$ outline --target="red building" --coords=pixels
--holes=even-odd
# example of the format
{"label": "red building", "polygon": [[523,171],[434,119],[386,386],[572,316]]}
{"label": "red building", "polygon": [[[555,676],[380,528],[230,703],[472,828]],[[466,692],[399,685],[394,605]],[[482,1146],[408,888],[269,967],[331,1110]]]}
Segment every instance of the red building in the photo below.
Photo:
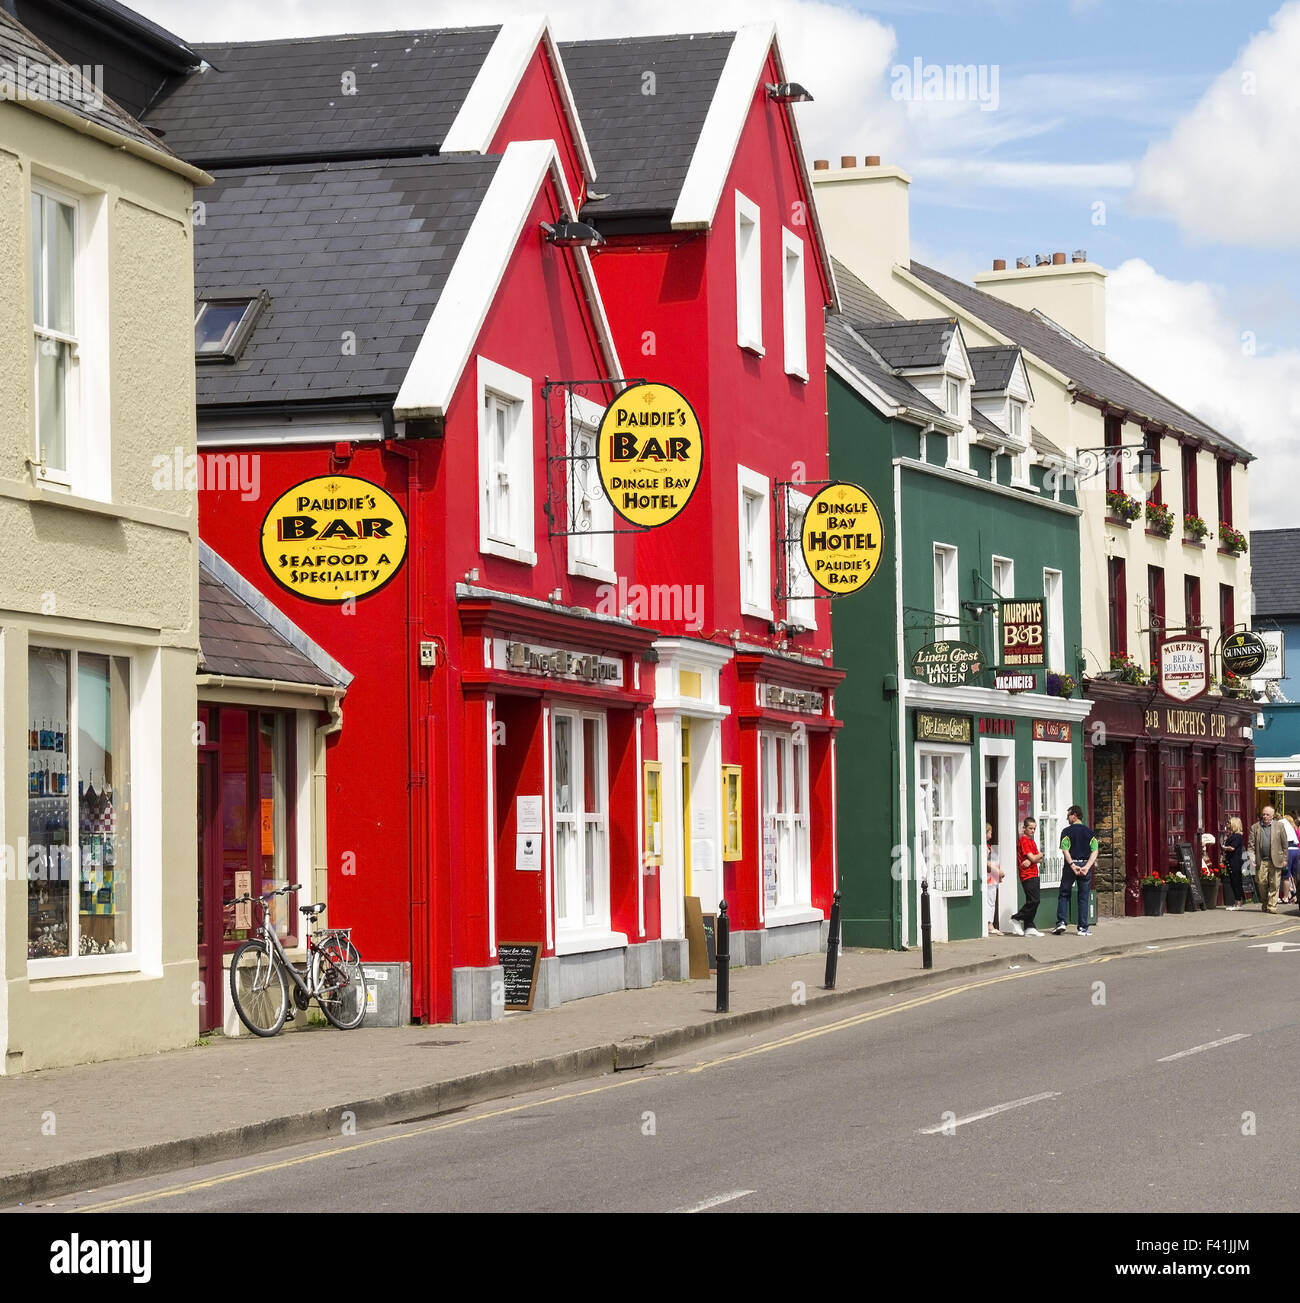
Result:
{"label": "red building", "polygon": [[[816,947],[834,881],[834,762],[828,602],[815,602],[783,539],[826,463],[821,311],[833,295],[789,109],[764,88],[784,81],[770,31],[706,39],[717,68],[700,79],[668,41],[663,74],[694,81],[700,126],[661,132],[663,150],[685,164],[670,205],[684,225],[627,212],[630,159],[607,132],[599,187],[566,70],[544,24],[224,46],[147,115],[175,149],[215,175],[196,226],[199,433],[205,451],[254,457],[258,487],[204,485],[202,535],[313,640],[352,671],[342,726],[328,736],[328,888],[331,921],[351,925],[367,959],[412,963],[412,1016],[439,1021],[497,1017],[503,1008],[499,946],[523,942],[541,947],[534,1007],[684,973],[684,897],[711,908],[725,891],[748,961]],[[644,376],[682,389],[705,426],[707,480],[671,526],[636,534],[615,517],[595,470],[596,426],[623,378]],[[553,238],[592,192],[583,219],[611,228],[596,258]],[[313,532],[341,540],[336,550],[293,543]]]}

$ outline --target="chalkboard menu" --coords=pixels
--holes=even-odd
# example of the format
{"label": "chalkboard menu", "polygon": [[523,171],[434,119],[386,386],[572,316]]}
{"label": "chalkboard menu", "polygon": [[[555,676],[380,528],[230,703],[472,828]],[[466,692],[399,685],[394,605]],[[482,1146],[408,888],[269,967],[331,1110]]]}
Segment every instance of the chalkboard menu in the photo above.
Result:
{"label": "chalkboard menu", "polygon": [[1199,865],[1193,865],[1193,848],[1190,842],[1176,842],[1175,847],[1179,870],[1188,877],[1190,886],[1190,898],[1197,909],[1204,909],[1204,897],[1201,885]]}
{"label": "chalkboard menu", "polygon": [[497,947],[498,959],[504,974],[505,994],[504,1005],[506,1009],[518,1009],[531,1010],[534,998],[538,959],[541,947],[538,943],[521,943],[499,942]]}

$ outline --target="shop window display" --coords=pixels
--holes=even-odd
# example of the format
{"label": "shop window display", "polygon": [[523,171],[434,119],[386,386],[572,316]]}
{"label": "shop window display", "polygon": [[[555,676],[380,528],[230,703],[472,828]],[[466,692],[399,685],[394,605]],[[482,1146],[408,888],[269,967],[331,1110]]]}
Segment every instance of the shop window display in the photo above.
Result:
{"label": "shop window display", "polygon": [[130,671],[128,658],[71,650],[34,647],[29,651],[28,820],[28,958],[33,960],[123,953],[132,950],[130,899]]}

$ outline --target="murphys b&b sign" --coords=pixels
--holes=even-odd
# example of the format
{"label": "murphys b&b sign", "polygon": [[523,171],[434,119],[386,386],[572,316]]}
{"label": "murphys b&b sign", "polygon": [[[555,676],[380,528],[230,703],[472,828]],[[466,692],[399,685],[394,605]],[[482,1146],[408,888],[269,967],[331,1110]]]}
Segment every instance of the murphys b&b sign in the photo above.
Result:
{"label": "murphys b&b sign", "polygon": [[999,603],[1001,665],[1006,668],[1040,666],[1045,665],[1045,628],[1044,601],[1040,599],[1007,599]]}
{"label": "murphys b&b sign", "polygon": [[606,409],[597,438],[597,461],[602,484],[615,511],[631,524],[650,528],[669,522],[685,508],[702,476],[703,442],[700,424],[686,397],[666,384],[648,383],[628,387]]}
{"label": "murphys b&b sign", "polygon": [[408,525],[399,505],[386,491],[367,481],[346,475],[315,478],[292,487],[274,502],[263,521],[260,540],[263,560],[275,581],[300,598],[323,603],[339,603],[372,595],[384,587],[400,570],[407,555]]}
{"label": "murphys b&b sign", "polygon": [[870,581],[879,565],[883,546],[881,517],[870,495],[856,484],[836,481],[822,488],[808,504],[804,517],[801,538],[802,555],[813,580],[823,589],[835,595],[856,591]]}

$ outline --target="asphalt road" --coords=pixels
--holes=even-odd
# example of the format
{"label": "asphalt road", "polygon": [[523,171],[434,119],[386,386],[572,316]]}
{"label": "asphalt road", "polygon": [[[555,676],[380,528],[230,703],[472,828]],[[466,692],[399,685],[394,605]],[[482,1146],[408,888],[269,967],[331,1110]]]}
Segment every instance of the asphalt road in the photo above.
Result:
{"label": "asphalt road", "polygon": [[1144,954],[984,975],[856,1006],[629,1072],[495,1102],[453,1114],[64,1198],[31,1209],[243,1211],[690,1211],[941,1210],[1272,1211],[1296,1208],[1300,949],[1270,954],[1255,937],[1156,948]]}

